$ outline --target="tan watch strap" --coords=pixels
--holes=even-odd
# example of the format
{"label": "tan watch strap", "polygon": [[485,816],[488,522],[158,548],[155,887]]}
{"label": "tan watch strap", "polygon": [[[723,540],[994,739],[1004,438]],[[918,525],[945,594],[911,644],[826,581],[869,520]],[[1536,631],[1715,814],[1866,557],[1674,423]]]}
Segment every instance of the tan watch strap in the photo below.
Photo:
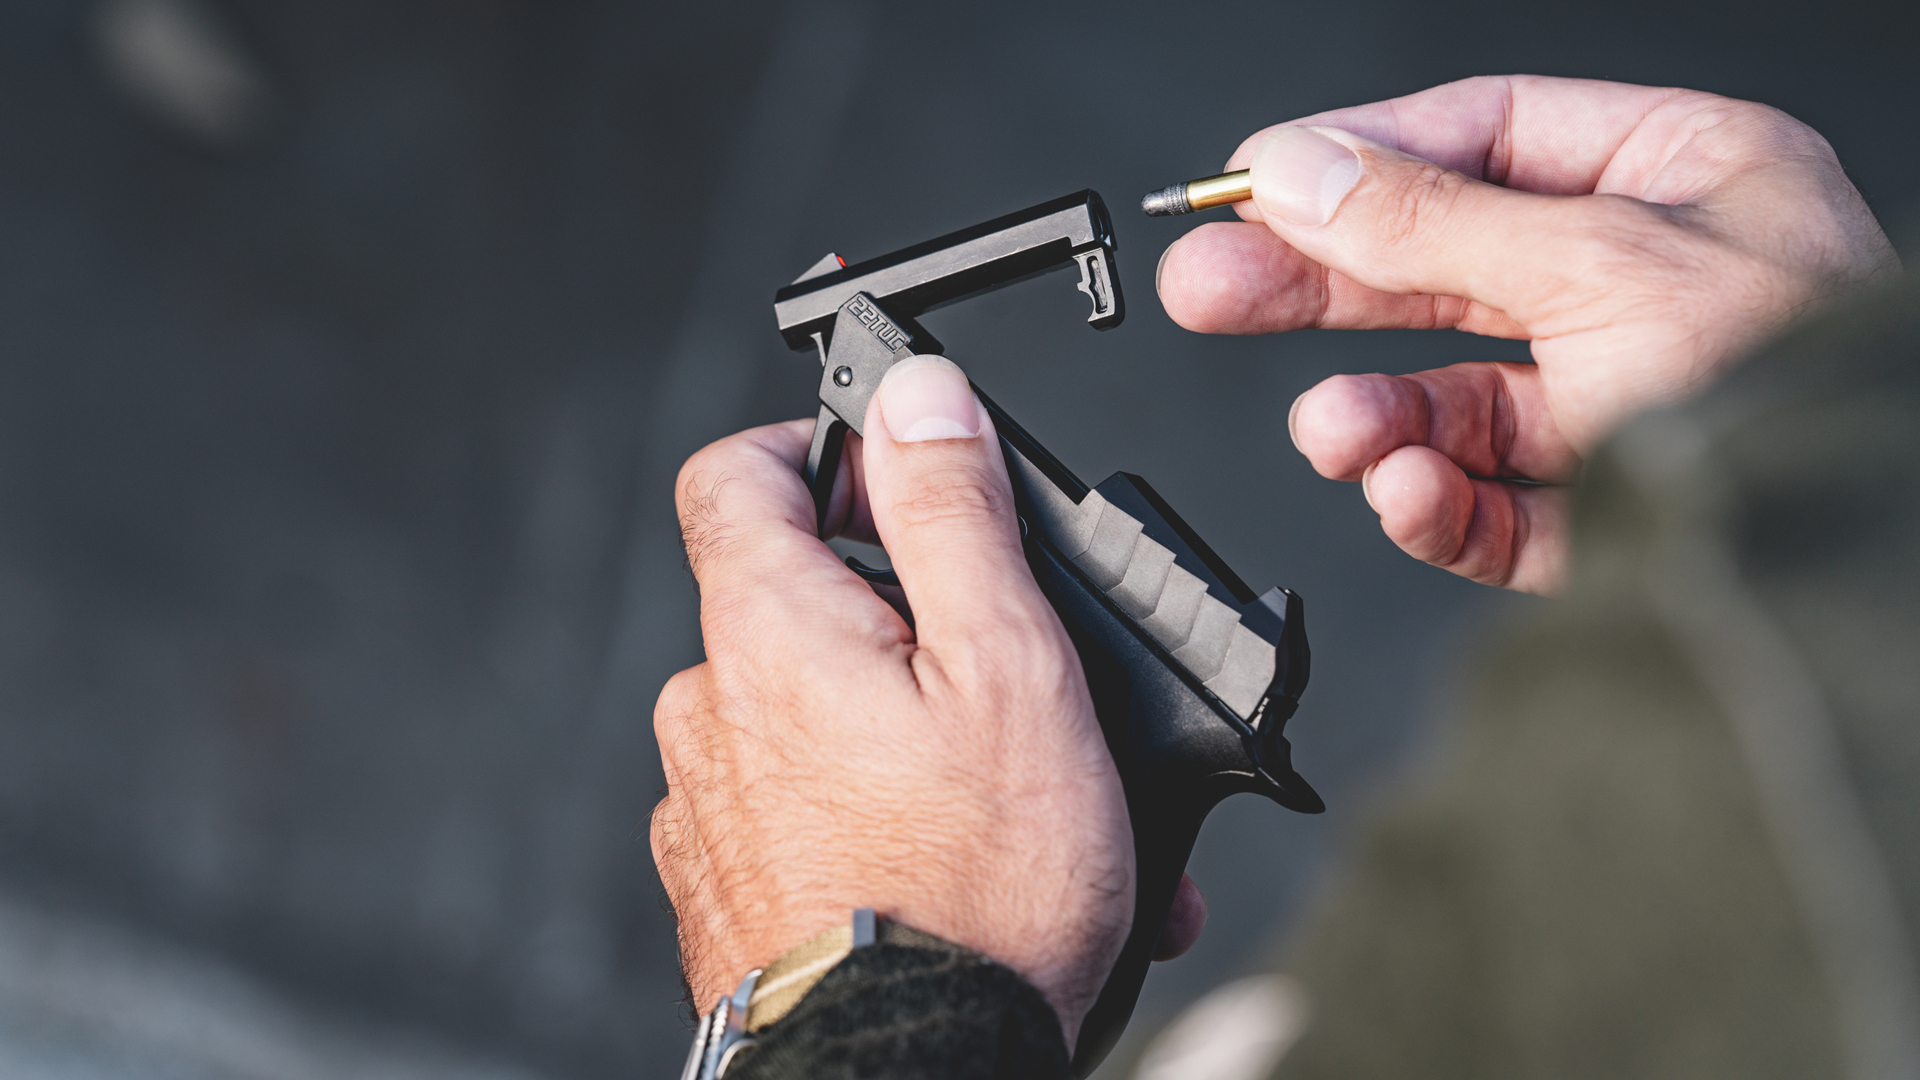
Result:
{"label": "tan watch strap", "polygon": [[917,946],[942,945],[940,940],[907,927],[877,918],[872,909],[856,909],[849,921],[828,929],[787,951],[761,971],[749,1000],[745,1028],[750,1033],[766,1028],[788,1014],[798,1002],[855,948],[877,943]]}

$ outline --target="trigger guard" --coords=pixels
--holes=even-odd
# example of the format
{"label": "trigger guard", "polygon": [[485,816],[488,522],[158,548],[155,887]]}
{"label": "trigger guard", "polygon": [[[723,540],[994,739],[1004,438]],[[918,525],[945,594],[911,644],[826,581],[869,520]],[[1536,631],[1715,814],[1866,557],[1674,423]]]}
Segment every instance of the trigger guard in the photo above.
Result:
{"label": "trigger guard", "polygon": [[897,574],[893,568],[876,568],[868,566],[855,557],[847,556],[844,561],[848,568],[870,584],[901,587]]}

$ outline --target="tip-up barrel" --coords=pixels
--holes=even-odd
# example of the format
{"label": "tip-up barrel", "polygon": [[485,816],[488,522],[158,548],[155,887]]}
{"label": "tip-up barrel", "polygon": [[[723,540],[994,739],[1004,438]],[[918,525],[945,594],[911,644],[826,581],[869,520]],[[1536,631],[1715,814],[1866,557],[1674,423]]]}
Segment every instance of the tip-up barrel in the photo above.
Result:
{"label": "tip-up barrel", "polygon": [[1114,234],[1108,211],[1097,192],[1085,190],[882,256],[798,281],[777,291],[775,310],[781,333],[792,350],[811,347],[813,333],[830,333],[839,307],[856,294],[866,292],[897,317],[914,317],[934,308],[1041,273],[1079,264],[1082,279],[1078,287],[1094,304],[1088,322],[1099,330],[1120,324],[1125,310],[1114,272]]}

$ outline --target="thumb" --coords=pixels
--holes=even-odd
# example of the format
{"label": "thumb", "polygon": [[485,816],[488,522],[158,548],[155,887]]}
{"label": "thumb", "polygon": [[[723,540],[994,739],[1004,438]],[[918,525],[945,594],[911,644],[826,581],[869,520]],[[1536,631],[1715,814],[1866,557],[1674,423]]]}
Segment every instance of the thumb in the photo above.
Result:
{"label": "thumb", "polygon": [[863,447],[864,478],[876,532],[887,551],[914,614],[916,636],[923,645],[1009,626],[1011,617],[1045,606],[1025,562],[1006,465],[992,423],[960,368],[942,356],[911,356],[893,365],[881,380],[866,414]]}
{"label": "thumb", "polygon": [[1313,260],[1372,289],[1390,293],[1456,296],[1494,307],[1522,321],[1539,302],[1564,292],[1585,260],[1578,248],[1592,231],[1580,228],[1583,216],[1595,211],[1614,217],[1657,213],[1635,200],[1611,197],[1542,195],[1491,185],[1336,128],[1287,126],[1271,130],[1256,149],[1250,164],[1253,198],[1261,219],[1283,240]]}

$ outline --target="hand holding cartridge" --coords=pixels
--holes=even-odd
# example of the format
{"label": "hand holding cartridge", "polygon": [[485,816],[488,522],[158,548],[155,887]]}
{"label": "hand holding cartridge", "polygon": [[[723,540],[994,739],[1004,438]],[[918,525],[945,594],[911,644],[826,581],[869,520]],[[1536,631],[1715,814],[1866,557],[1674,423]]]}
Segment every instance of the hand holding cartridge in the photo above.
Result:
{"label": "hand holding cartridge", "polygon": [[[1763,338],[1832,297],[1899,276],[1899,259],[1824,138],[1779,110],[1701,92],[1535,76],[1468,79],[1397,99],[1305,117],[1252,135],[1229,159],[1241,221],[1209,221],[1178,239],[1166,252],[1157,284],[1168,315],[1190,330],[1239,334],[1325,329],[1449,328],[1531,342],[1532,363],[1464,363],[1411,375],[1337,375],[1303,395],[1290,417],[1296,443],[1322,476],[1361,483],[1388,536],[1412,556],[1484,583],[1534,592],[1556,592],[1568,561],[1568,487],[1580,477],[1583,460],[1622,418],[1701,389]],[[1154,208],[1183,205],[1199,181],[1148,196]]]}

